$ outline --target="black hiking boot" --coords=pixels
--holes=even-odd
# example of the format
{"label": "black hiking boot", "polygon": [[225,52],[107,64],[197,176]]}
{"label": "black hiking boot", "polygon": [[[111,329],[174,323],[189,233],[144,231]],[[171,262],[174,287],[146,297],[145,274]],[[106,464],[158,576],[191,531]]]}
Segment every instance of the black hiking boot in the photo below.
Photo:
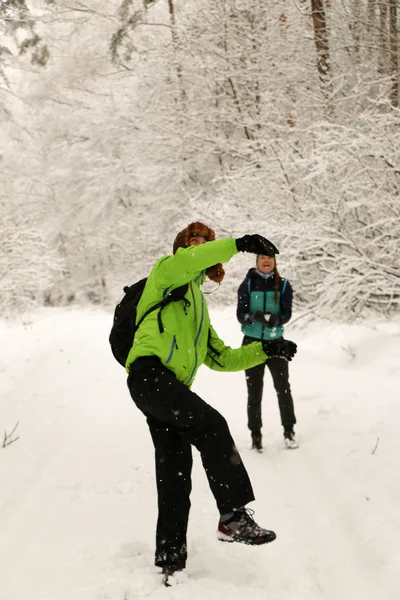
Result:
{"label": "black hiking boot", "polygon": [[172,587],[176,585],[182,579],[181,575],[183,575],[183,569],[171,566],[163,566],[162,569],[162,578],[163,584],[167,587]]}
{"label": "black hiking boot", "polygon": [[233,516],[227,521],[223,522],[219,521],[217,536],[220,541],[231,542],[238,542],[250,545],[262,545],[274,541],[276,537],[275,532],[261,528],[253,519],[254,510],[244,508],[233,512]]}
{"label": "black hiking boot", "polygon": [[263,448],[262,443],[262,434],[260,433],[253,433],[251,434],[252,438],[252,449],[254,449],[260,452],[262,452]]}
{"label": "black hiking boot", "polygon": [[295,433],[292,428],[288,429],[284,429],[284,440],[286,448],[291,449],[295,449],[299,447],[299,445],[295,437]]}

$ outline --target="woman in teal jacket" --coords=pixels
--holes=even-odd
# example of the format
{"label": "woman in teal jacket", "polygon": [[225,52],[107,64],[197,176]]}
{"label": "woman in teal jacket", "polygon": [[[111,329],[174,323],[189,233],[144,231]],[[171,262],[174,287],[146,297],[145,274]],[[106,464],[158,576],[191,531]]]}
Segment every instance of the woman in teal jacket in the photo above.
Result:
{"label": "woman in teal jacket", "polygon": [[[225,541],[259,545],[273,541],[276,537],[274,532],[262,528],[256,524],[246,504],[254,499],[252,487],[246,470],[238,453],[226,422],[222,416],[190,389],[201,363],[220,371],[238,371],[264,363],[268,356],[268,343],[257,342],[235,350],[225,345],[211,325],[206,302],[200,287],[206,276],[219,283],[225,274],[222,265],[240,251],[255,253],[270,251],[279,252],[269,241],[259,235],[248,235],[236,240],[231,238],[215,241],[214,231],[197,221],[178,234],[174,244],[173,255],[163,257],[156,262],[149,276],[137,309],[137,323],[146,311],[178,287],[187,285],[187,290],[183,298],[149,314],[143,321],[135,334],[134,342],[127,359],[128,385],[133,400],[147,418],[155,449],[158,504],[155,565],[161,567],[166,578],[185,567],[187,558],[186,535],[190,505],[192,456],[191,444],[199,450],[211,490],[215,498],[220,514],[218,538]],[[295,344],[285,341],[274,351],[291,359],[297,350]]]}
{"label": "woman in teal jacket", "polygon": [[[241,325],[241,329],[244,334],[243,345],[252,344],[256,341],[268,340],[270,344],[271,354],[276,354],[273,350],[274,344],[279,344],[283,341],[284,325],[290,320],[292,313],[292,288],[288,280],[281,278],[276,267],[275,253],[268,255],[258,255],[256,267],[249,270],[246,277],[238,289],[237,318]],[[245,370],[248,393],[247,411],[248,419],[248,426],[251,432],[253,448],[262,452],[262,419],[261,410],[265,369],[267,365],[271,374],[277,395],[286,448],[298,448],[294,430],[296,420],[293,400],[290,387],[288,362],[280,356],[272,356],[265,362]]]}

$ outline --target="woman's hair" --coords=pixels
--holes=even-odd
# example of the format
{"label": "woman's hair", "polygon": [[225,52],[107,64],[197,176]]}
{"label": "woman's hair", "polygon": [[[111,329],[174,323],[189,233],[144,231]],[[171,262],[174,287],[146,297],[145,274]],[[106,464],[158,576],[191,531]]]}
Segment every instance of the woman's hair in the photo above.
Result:
{"label": "woman's hair", "polygon": [[276,266],[276,262],[275,261],[274,271],[273,269],[274,287],[274,299],[276,303],[278,303],[280,286],[281,278],[278,271]]}
{"label": "woman's hair", "polygon": [[[190,224],[183,230],[178,233],[173,244],[173,254],[175,254],[179,248],[186,248],[190,246],[190,240],[194,237],[199,236],[203,237],[208,241],[215,241],[215,234],[213,230],[201,222],[194,222]],[[223,280],[225,273],[223,265],[219,263],[209,267],[205,271],[208,278],[217,283],[219,283]]]}
{"label": "woman's hair", "polygon": [[185,248],[189,247],[191,238],[199,236],[204,237],[208,241],[215,241],[215,234],[213,230],[204,224],[200,222],[194,222],[189,224],[186,228],[179,232],[176,237],[173,244],[173,253],[174,255],[179,248]]}

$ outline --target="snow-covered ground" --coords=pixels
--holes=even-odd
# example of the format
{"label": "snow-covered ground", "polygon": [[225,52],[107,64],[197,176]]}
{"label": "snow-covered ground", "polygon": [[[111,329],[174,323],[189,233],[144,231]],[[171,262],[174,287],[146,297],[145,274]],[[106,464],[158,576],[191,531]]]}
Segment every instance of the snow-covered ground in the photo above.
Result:
{"label": "snow-covered ground", "polygon": [[[225,415],[252,480],[257,499],[251,506],[259,523],[278,532],[276,542],[258,548],[218,542],[215,535],[218,514],[196,451],[193,478],[192,507],[188,538],[189,554],[186,583],[167,589],[160,585],[160,576],[153,564],[156,500],[152,445],[144,418],[131,401],[122,368],[113,360],[107,343],[112,314],[103,311],[46,309],[13,323],[0,320],[0,439],[18,423],[14,436],[20,438],[0,451],[0,600],[131,600],[135,598],[215,600],[225,597],[231,600],[398,600],[400,590],[400,322],[370,322],[349,327],[316,322],[305,328],[289,326],[285,335],[299,343],[299,353],[291,365],[291,380],[298,421],[296,429],[301,446],[297,451],[283,448],[276,397],[267,372],[263,404],[265,453],[252,453],[246,422],[246,398],[244,373],[224,374],[201,368],[194,389]],[[226,343],[239,346],[241,337],[233,308],[212,312],[214,326]]]}

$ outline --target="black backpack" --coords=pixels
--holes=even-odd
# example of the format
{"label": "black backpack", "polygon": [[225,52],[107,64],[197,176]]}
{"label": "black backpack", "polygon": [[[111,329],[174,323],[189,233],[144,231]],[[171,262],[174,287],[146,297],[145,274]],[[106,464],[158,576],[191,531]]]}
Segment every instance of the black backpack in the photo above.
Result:
{"label": "black backpack", "polygon": [[161,318],[161,312],[163,308],[173,301],[183,300],[185,303],[185,309],[191,303],[184,297],[188,289],[188,284],[175,289],[161,301],[157,303],[146,311],[136,325],[136,315],[137,307],[148,279],[146,277],[131,285],[123,288],[125,295],[115,308],[112,328],[110,333],[109,340],[112,352],[116,360],[124,367],[130,350],[133,344],[134,336],[141,323],[153,311],[159,309],[158,318],[159,332],[163,333],[164,329]]}

